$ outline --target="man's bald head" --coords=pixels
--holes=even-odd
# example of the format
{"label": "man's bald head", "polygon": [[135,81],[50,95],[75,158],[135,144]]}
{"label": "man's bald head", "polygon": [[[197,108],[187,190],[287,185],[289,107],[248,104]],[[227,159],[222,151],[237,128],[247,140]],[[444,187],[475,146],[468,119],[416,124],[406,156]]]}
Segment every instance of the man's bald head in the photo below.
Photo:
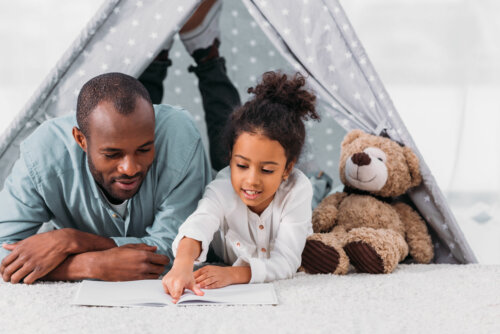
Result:
{"label": "man's bald head", "polygon": [[132,113],[135,109],[136,103],[139,98],[143,99],[152,106],[152,101],[145,87],[135,78],[122,73],[106,73],[93,78],[84,84],[79,94],[77,102],[77,119],[78,127],[85,136],[89,138],[89,117],[92,112],[101,102],[105,101],[113,104],[115,110],[119,113],[125,115]]}

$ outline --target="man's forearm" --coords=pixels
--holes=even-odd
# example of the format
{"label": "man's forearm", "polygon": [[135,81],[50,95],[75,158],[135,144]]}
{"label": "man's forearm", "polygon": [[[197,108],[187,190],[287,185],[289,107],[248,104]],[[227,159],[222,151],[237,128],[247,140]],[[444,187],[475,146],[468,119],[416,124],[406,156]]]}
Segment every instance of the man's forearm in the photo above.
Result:
{"label": "man's forearm", "polygon": [[63,230],[72,240],[72,249],[71,251],[74,255],[69,256],[57,267],[51,272],[42,278],[44,280],[70,280],[95,279],[100,279],[96,276],[95,261],[96,257],[100,255],[96,252],[113,248],[117,246],[113,239],[81,231],[74,229],[68,228]]}
{"label": "man's forearm", "polygon": [[51,272],[42,278],[40,280],[61,281],[67,280],[72,281],[86,279],[98,279],[95,274],[95,262],[94,264],[95,253],[91,252],[87,253],[83,253],[69,256],[57,267]]}
{"label": "man's forearm", "polygon": [[75,229],[68,228],[62,230],[73,240],[71,253],[76,254],[87,252],[95,251],[99,251],[109,249],[117,246],[113,239],[85,232],[80,231]]}
{"label": "man's forearm", "polygon": [[56,268],[42,278],[46,280],[68,280],[97,279],[107,281],[123,281],[143,279],[156,279],[165,271],[165,266],[170,262],[167,256],[155,253],[156,247],[143,244],[130,244],[119,247],[114,247],[106,250],[89,252],[82,253],[69,256]]}

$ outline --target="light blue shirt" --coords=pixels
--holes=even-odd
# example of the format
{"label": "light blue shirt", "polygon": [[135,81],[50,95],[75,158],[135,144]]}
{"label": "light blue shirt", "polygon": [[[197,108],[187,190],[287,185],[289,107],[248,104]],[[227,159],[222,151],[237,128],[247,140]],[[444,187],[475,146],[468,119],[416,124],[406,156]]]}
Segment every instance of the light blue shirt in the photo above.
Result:
{"label": "light blue shirt", "polygon": [[[194,211],[206,185],[211,180],[211,169],[198,131],[186,111],[166,105],[155,105],[155,159],[139,190],[127,203],[127,214],[125,219],[115,212],[98,187],[89,170],[86,153],[78,146],[72,135],[72,129],[76,124],[75,114],[46,121],[21,144],[20,156],[0,193],[0,243],[19,241],[36,234],[42,223],[52,221],[56,228],[72,228],[113,239],[118,246],[130,243],[144,243],[158,247],[157,253],[168,255],[173,263],[171,246],[181,224]],[[0,247],[0,261],[10,252]]]}

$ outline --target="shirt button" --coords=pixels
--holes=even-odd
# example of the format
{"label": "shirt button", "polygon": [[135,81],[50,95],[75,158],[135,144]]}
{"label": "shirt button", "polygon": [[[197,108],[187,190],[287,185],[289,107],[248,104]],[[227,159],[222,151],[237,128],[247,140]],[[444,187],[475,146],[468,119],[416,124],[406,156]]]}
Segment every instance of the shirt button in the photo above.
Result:
{"label": "shirt button", "polygon": [[261,248],[262,253],[263,252],[266,252],[266,249],[265,248]]}
{"label": "shirt button", "polygon": [[117,218],[118,215],[115,213],[113,214],[112,215],[113,218]]}
{"label": "shirt button", "polygon": [[262,230],[264,229],[264,226],[263,225],[259,225],[259,229]]}

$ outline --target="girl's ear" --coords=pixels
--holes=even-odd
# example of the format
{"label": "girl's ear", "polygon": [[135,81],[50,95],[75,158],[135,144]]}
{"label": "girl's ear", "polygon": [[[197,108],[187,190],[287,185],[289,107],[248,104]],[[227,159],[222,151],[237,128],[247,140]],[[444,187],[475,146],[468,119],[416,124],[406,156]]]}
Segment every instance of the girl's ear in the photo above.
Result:
{"label": "girl's ear", "polygon": [[286,167],[284,172],[283,175],[283,181],[286,181],[288,178],[291,172],[292,171],[295,164],[295,161],[291,161],[293,162],[288,163],[287,167]]}

